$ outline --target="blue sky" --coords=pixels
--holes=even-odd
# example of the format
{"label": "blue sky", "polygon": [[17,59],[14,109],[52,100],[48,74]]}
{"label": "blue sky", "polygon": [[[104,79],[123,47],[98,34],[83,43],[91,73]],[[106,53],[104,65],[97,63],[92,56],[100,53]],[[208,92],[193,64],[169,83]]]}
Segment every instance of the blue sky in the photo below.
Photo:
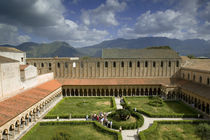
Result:
{"label": "blue sky", "polygon": [[107,40],[119,38],[125,38],[129,39],[134,38],[154,36],[181,39],[181,40],[198,38],[201,39],[210,40],[210,1],[206,0],[21,0],[21,4],[18,0],[4,0],[0,2],[0,44],[12,44],[16,45],[28,41],[40,42],[41,43],[56,41],[65,41],[75,47],[81,47],[95,44]]}

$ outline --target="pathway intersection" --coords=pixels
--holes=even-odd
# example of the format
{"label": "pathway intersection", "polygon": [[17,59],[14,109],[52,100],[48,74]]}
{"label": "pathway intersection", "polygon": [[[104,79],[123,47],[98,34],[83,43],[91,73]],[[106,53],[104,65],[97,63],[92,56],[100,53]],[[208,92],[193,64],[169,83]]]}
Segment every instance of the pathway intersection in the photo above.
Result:
{"label": "pathway intersection", "polygon": [[[205,119],[189,118],[151,118],[146,116],[142,114],[142,115],[144,118],[144,124],[139,128],[139,132],[140,131],[146,130],[150,126],[152,125],[154,121],[167,120],[203,120]],[[122,132],[121,132],[123,140],[139,140],[138,135],[137,129],[134,129],[130,130],[122,130]],[[57,119],[43,119],[44,115],[54,106],[55,106],[56,103],[58,103],[58,100],[55,104],[51,105],[50,109],[42,115],[41,115],[42,117],[38,120],[36,121],[39,122],[56,121],[58,121]],[[72,118],[70,119],[59,119],[59,121],[81,121],[85,121],[87,119],[83,118]],[[117,97],[115,97],[115,100],[117,109],[121,109],[123,108],[120,103],[121,98]],[[22,136],[30,129],[32,128],[32,126],[26,130],[24,134],[20,135]],[[18,139],[22,138],[20,137],[16,138]],[[114,131],[118,131],[120,130],[116,130]],[[34,122],[33,127],[35,124]],[[60,98],[59,101],[61,100]]]}

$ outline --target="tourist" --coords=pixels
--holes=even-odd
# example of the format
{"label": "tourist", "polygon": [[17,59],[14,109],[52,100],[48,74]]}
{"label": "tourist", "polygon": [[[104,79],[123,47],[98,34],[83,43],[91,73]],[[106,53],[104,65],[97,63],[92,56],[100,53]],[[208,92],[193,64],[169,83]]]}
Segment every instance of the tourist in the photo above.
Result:
{"label": "tourist", "polygon": [[110,127],[112,130],[112,121],[110,121]]}
{"label": "tourist", "polygon": [[134,108],[135,113],[136,112],[136,108]]}
{"label": "tourist", "polygon": [[97,114],[97,121],[99,121],[99,116]]}
{"label": "tourist", "polygon": [[88,115],[86,115],[86,122],[88,119]]}
{"label": "tourist", "polygon": [[122,127],[120,126],[119,131],[121,134],[122,130]]}

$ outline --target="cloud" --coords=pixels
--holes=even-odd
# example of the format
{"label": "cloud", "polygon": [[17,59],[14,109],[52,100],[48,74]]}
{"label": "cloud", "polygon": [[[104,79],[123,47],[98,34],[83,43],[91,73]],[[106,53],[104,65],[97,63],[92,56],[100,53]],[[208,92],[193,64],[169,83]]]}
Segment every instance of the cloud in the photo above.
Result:
{"label": "cloud", "polygon": [[14,45],[22,43],[30,40],[31,38],[29,36],[25,35],[19,35],[17,27],[9,25],[4,24],[0,24],[0,34],[1,32],[0,39],[0,44],[12,44]]}
{"label": "cloud", "polygon": [[116,18],[116,16],[115,16],[117,12],[120,12],[124,10],[126,6],[126,3],[124,2],[120,2],[117,0],[107,0],[105,4],[101,4],[100,6],[95,9],[87,10],[82,10],[81,20],[82,20],[84,24],[89,26],[90,25],[96,25],[101,24],[107,26],[117,26],[119,23]]}
{"label": "cloud", "polygon": [[[34,35],[49,41],[60,40],[66,41],[71,44],[73,43],[77,46],[82,46],[86,40],[90,45],[91,42],[95,43],[105,39],[109,32],[102,30],[98,30],[94,28],[89,28],[82,24],[78,24],[70,19],[64,17],[67,11],[64,6],[61,0],[22,0],[20,3],[19,0],[10,0],[8,1],[0,1],[0,22],[9,26],[15,26],[16,30],[20,30],[28,34]],[[22,36],[17,36],[16,43],[29,40],[29,36],[25,36],[21,35]],[[10,43],[9,41],[8,39],[8,43]]]}

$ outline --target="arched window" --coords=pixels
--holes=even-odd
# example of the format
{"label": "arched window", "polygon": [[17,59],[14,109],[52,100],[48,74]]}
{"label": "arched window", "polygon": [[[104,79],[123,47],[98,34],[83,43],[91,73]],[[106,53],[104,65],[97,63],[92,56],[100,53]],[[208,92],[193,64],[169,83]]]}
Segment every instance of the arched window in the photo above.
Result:
{"label": "arched window", "polygon": [[200,83],[202,83],[202,77],[200,75]]}
{"label": "arched window", "polygon": [[169,61],[168,66],[171,67],[171,61]]}
{"label": "arched window", "polygon": [[60,68],[60,63],[57,63],[57,67]]}
{"label": "arched window", "polygon": [[163,61],[161,61],[161,67],[163,67]]}
{"label": "arched window", "polygon": [[156,67],[156,62],[153,62],[153,67]]}
{"label": "arched window", "polygon": [[51,67],[51,63],[49,63],[49,67]]}
{"label": "arched window", "polygon": [[148,63],[149,62],[145,61],[145,67],[148,67]]}
{"label": "arched window", "polygon": [[141,62],[137,61],[137,67],[140,67],[140,63]]}
{"label": "arched window", "polygon": [[108,67],[108,63],[109,62],[105,61],[105,67]]}
{"label": "arched window", "polygon": [[99,69],[100,65],[100,62],[97,62],[97,66]]}
{"label": "arched window", "polygon": [[130,60],[129,65],[129,67],[132,67],[132,62]]}
{"label": "arched window", "polygon": [[34,63],[35,68],[36,67],[36,63]]}
{"label": "arched window", "polygon": [[116,67],[116,62],[113,62],[113,67]]}
{"label": "arched window", "polygon": [[44,63],[41,63],[41,67],[44,67]]}
{"label": "arched window", "polygon": [[176,67],[179,67],[179,61],[176,62]]}
{"label": "arched window", "polygon": [[121,65],[121,67],[124,67],[124,62],[122,60]]}

